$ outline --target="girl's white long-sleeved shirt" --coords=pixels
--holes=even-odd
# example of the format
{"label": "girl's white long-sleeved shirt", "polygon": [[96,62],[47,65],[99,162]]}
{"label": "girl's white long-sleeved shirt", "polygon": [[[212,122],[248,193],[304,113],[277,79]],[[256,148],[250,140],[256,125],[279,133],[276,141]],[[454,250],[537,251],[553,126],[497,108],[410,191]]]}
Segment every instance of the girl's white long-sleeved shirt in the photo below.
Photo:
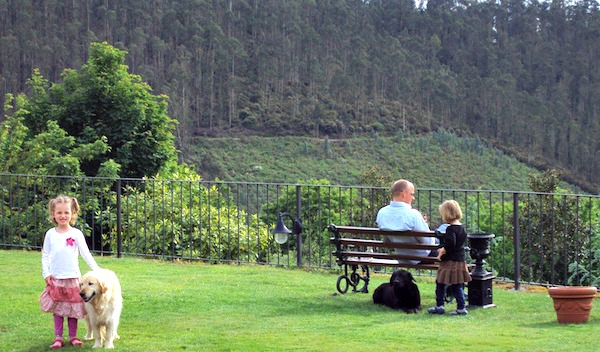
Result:
{"label": "girl's white long-sleeved shirt", "polygon": [[58,279],[79,278],[81,275],[78,258],[80,254],[84,260],[92,270],[98,270],[99,268],[88,247],[82,232],[78,229],[72,227],[66,232],[59,232],[54,228],[49,229],[46,233],[42,250],[42,273],[44,278],[53,275]]}

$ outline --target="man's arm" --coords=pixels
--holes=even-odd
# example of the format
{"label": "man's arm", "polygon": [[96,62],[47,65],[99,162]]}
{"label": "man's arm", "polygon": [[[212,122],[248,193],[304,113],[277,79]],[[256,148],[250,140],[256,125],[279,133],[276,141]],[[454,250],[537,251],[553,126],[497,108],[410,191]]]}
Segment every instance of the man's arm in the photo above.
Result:
{"label": "man's arm", "polygon": [[[418,231],[430,231],[428,224],[425,221],[422,215],[421,214],[418,210],[414,209],[414,219],[415,225],[413,230]],[[431,237],[417,237],[417,242],[425,244],[435,244],[435,238]]]}

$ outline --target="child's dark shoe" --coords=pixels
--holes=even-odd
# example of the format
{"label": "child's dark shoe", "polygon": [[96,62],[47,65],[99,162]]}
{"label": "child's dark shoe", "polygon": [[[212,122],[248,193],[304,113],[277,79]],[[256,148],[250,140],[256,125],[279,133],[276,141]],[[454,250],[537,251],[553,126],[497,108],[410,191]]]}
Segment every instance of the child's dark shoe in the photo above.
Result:
{"label": "child's dark shoe", "polygon": [[450,312],[449,315],[454,315],[452,316],[459,315],[468,315],[468,313],[467,309],[457,309],[457,310]]}
{"label": "child's dark shoe", "polygon": [[437,307],[432,307],[428,309],[428,313],[431,314],[445,314],[445,310],[443,306],[435,306]]}

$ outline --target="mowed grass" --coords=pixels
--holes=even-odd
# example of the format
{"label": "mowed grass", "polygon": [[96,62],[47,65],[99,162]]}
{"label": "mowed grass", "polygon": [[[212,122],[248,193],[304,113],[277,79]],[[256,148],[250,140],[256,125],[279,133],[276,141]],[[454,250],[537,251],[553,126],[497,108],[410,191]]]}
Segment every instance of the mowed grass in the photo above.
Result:
{"label": "mowed grass", "polygon": [[[596,299],[589,323],[564,325],[557,324],[551,300],[543,289],[536,292],[515,291],[494,285],[494,301],[496,308],[471,310],[468,316],[457,317],[428,315],[424,309],[434,304],[434,284],[430,277],[418,277],[424,311],[415,315],[408,315],[373,304],[371,294],[334,294],[337,273],[291,269],[254,265],[213,265],[198,263],[182,263],[133,258],[96,257],[100,266],[114,270],[120,278],[123,290],[124,308],[119,329],[120,339],[115,342],[116,351],[468,351],[600,351],[600,308]],[[39,252],[0,251],[0,351],[47,351],[53,339],[52,314],[40,312],[38,298],[44,286],[41,274],[41,256]],[[380,284],[388,280],[388,275],[372,275],[371,292]],[[87,343],[78,349],[68,346],[64,350],[91,350],[92,343]],[[85,322],[79,324],[79,336],[85,335]],[[82,273],[87,271],[87,265],[81,261]]]}

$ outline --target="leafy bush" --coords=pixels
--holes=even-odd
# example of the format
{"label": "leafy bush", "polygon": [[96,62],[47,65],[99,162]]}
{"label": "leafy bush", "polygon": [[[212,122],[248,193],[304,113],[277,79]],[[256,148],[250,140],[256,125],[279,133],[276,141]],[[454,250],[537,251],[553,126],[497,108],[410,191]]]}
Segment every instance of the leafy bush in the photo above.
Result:
{"label": "leafy bush", "polygon": [[568,285],[581,285],[594,286],[598,287],[600,284],[600,249],[596,249],[593,253],[589,261],[589,265],[583,264],[578,262],[574,262],[569,265],[569,273],[571,274],[568,279]]}
{"label": "leafy bush", "polygon": [[[206,185],[202,183],[200,177],[187,167],[183,165],[174,168],[168,176],[175,177],[167,180],[164,175],[125,187],[123,191],[122,215],[123,221],[123,242],[128,246],[127,251],[133,253],[159,255],[173,257],[186,257],[207,260],[224,261],[266,261],[266,252],[269,242],[268,228],[253,214],[249,214],[246,210],[239,208],[233,200],[227,197],[227,186]],[[108,207],[96,213],[96,221],[104,224],[109,230],[103,232],[103,239],[109,243],[112,251],[116,251],[116,220],[114,216],[114,210]]]}

